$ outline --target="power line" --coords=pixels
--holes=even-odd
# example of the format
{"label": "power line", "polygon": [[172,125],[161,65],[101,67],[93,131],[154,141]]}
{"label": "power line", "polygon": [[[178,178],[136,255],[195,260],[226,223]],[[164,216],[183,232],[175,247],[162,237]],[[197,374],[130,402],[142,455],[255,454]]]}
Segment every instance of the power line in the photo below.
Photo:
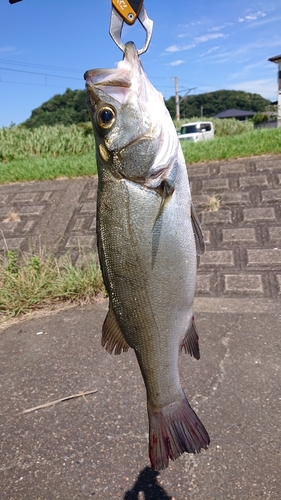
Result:
{"label": "power line", "polygon": [[[46,65],[41,64],[33,63],[22,62],[9,60],[0,58],[0,64],[7,64],[16,66],[20,66],[34,68],[39,68],[57,71],[75,72],[76,73],[82,74],[86,71],[85,70],[79,69],[68,68],[56,66]],[[153,80],[168,80],[170,79],[166,77],[152,76],[150,74],[150,79]]]}
{"label": "power line", "polygon": [[0,84],[6,84],[4,83],[21,85],[39,86],[49,87],[61,88],[65,89],[65,86],[60,85],[56,85],[45,83],[45,84],[26,82],[19,82],[6,80],[2,80],[0,76]]}
{"label": "power line", "polygon": [[[65,72],[73,72],[83,74],[83,69],[78,69],[68,68],[56,66],[33,63],[22,62],[4,59],[0,59],[0,64],[2,64],[26,67],[35,68]],[[69,79],[78,80],[82,81],[84,79],[69,76],[57,75],[52,74],[52,75],[41,72],[30,71],[17,69],[13,68],[2,67],[0,68],[7,71],[20,72],[24,73],[37,75],[42,76],[47,76],[55,78],[62,78]],[[150,74],[150,79],[155,81],[156,80],[170,80],[166,77],[152,76]],[[173,85],[157,85],[157,89],[173,89]],[[181,90],[182,86],[180,86],[180,92]],[[16,83],[15,81],[10,83]]]}
{"label": "power line", "polygon": [[170,85],[171,86],[161,86],[157,85],[157,89],[161,88],[164,89],[171,89],[172,88],[173,90],[174,87]]}
{"label": "power line", "polygon": [[68,68],[57,66],[48,65],[33,63],[29,63],[25,62],[15,61],[4,59],[0,59],[0,63],[3,64],[8,64],[18,66],[24,66],[38,68],[49,69],[57,71],[66,71],[83,73],[83,70],[79,69]]}
{"label": "power line", "polygon": [[74,80],[78,80],[80,81],[84,79],[82,78],[78,78],[66,76],[59,75],[55,75],[43,73],[29,71],[10,68],[8,68],[0,67],[1,70],[24,73],[28,74],[32,74],[37,75],[49,77],[60,78]]}

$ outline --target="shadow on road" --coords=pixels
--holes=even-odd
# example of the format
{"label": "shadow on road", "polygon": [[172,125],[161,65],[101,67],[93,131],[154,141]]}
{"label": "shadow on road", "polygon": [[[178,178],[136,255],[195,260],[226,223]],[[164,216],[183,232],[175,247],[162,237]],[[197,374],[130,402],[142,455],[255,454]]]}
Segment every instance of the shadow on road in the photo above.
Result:
{"label": "shadow on road", "polygon": [[142,492],[144,500],[172,500],[172,497],[168,495],[162,487],[158,484],[157,480],[158,472],[146,466],[139,474],[136,482],[131,490],[125,493],[124,500],[139,500],[139,493]]}

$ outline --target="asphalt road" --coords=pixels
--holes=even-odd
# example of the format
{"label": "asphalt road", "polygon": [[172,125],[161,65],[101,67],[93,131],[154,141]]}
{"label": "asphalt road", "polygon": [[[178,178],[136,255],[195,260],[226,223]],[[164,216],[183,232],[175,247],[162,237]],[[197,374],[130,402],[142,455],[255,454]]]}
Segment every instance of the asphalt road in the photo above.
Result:
{"label": "asphalt road", "polygon": [[[204,423],[211,437],[210,449],[195,456],[185,454],[169,466],[167,470],[156,473],[150,469],[148,455],[148,425],[144,384],[133,352],[124,353],[120,356],[111,356],[100,346],[100,331],[108,304],[103,300],[92,306],[74,308],[13,325],[0,336],[1,394],[1,458],[0,475],[2,500],[77,499],[129,499],[224,500],[279,499],[281,488],[280,465],[280,425],[281,421],[280,370],[280,339],[281,323],[280,308],[271,301],[260,312],[257,302],[232,313],[231,299],[222,300],[218,312],[202,311],[211,308],[212,304],[204,304],[204,299],[197,299],[195,309],[197,326],[200,333],[201,358],[199,362],[183,354],[180,360],[181,382],[190,402]],[[48,408],[24,414],[24,410],[77,393],[96,390],[94,394],[69,400]]]}

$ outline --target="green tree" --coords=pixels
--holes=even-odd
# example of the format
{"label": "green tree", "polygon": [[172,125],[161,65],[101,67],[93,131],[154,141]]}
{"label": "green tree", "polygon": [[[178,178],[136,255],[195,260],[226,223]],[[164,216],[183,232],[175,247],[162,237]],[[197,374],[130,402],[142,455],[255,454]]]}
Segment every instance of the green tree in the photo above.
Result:
{"label": "green tree", "polygon": [[58,94],[52,97],[51,99],[44,103],[39,107],[32,111],[31,117],[22,124],[29,128],[34,128],[43,125],[53,125],[60,124],[67,125],[90,121],[86,101],[86,90],[75,90],[67,89],[64,94]]}
{"label": "green tree", "polygon": [[[231,90],[221,90],[219,91],[206,93],[195,95],[190,95],[183,99],[180,104],[180,110],[181,118],[189,118],[201,115],[201,110],[203,107],[203,113],[205,117],[207,116],[211,117],[219,113],[228,109],[236,109],[257,112],[264,112],[266,106],[270,105],[270,101],[258,94],[241,91]],[[174,96],[166,101],[166,105],[172,117],[175,118],[175,98]]]}

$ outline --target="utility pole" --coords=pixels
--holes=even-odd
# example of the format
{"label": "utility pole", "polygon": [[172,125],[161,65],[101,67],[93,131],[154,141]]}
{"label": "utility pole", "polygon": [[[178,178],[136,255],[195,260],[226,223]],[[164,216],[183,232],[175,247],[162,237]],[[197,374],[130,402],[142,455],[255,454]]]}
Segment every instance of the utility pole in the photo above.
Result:
{"label": "utility pole", "polygon": [[190,88],[183,91],[184,92],[185,92],[184,96],[180,99],[179,98],[179,92],[178,77],[174,77],[175,83],[175,94],[176,112],[176,120],[180,120],[180,104],[193,89],[194,91],[197,87]]}
{"label": "utility pole", "polygon": [[179,98],[178,81],[178,77],[174,77],[175,83],[175,93],[176,111],[176,120],[180,120],[180,107]]}

